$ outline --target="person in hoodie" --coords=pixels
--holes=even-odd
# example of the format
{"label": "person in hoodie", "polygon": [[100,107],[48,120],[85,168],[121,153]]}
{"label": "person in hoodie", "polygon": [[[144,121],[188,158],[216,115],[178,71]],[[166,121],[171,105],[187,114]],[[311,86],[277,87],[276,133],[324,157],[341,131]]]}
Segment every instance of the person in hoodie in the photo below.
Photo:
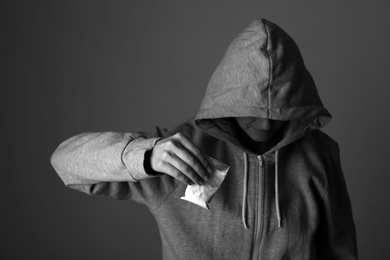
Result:
{"label": "person in hoodie", "polygon": [[[91,195],[101,195],[119,199],[130,199],[147,205],[158,223],[162,244],[163,259],[332,259],[357,259],[356,236],[350,201],[340,163],[338,144],[319,129],[330,121],[331,115],[323,106],[312,78],[305,66],[298,47],[290,36],[275,24],[263,19],[255,21],[234,39],[211,78],[199,111],[195,116],[182,124],[167,128],[157,128],[152,132],[124,133],[109,132],[80,134],[62,142],[52,156],[51,161],[54,168],[66,186]],[[181,198],[188,184],[202,184],[209,179],[211,170],[206,155],[214,158],[230,166],[227,176],[209,204],[210,212]]]}

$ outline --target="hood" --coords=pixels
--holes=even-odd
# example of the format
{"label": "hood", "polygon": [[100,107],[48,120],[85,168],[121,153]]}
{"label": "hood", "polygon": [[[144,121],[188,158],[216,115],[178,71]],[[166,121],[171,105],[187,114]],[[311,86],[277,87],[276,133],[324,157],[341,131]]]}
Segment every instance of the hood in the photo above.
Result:
{"label": "hood", "polygon": [[260,19],[255,21],[233,40],[226,52],[221,62],[213,74],[207,87],[206,92],[199,111],[195,117],[195,121],[198,126],[213,136],[231,141],[235,139],[230,118],[235,117],[257,117],[277,120],[288,121],[284,130],[283,137],[278,146],[283,146],[303,136],[312,130],[325,126],[331,119],[330,113],[324,108],[313,80],[304,63],[302,56],[294,40],[283,30],[279,26],[264,19]]}

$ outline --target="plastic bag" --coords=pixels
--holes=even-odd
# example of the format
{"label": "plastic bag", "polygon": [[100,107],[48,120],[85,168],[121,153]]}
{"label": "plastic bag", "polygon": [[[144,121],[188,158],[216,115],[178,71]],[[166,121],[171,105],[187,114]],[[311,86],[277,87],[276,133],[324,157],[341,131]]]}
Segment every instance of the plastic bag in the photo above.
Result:
{"label": "plastic bag", "polygon": [[213,158],[206,156],[210,164],[214,171],[210,174],[209,180],[202,185],[195,184],[187,186],[184,197],[181,197],[181,199],[191,202],[205,209],[210,210],[208,205],[217,191],[220,186],[225,178],[230,166],[227,165]]}

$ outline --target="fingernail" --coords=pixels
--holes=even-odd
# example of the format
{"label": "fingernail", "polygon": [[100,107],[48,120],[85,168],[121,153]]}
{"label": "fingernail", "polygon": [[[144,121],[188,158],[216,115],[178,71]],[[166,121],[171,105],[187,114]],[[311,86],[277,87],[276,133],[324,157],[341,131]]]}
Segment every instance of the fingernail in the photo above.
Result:
{"label": "fingernail", "polygon": [[206,175],[202,178],[206,181],[210,180],[209,179],[209,176],[207,175]]}
{"label": "fingernail", "polygon": [[210,167],[207,167],[207,171],[211,174],[213,171],[214,170]]}

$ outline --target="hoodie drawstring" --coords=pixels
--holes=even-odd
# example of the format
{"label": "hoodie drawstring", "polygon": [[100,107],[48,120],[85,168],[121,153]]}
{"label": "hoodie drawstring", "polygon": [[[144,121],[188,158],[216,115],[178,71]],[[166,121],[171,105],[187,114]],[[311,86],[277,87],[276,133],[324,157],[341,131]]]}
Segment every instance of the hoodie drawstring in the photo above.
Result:
{"label": "hoodie drawstring", "polygon": [[[247,206],[248,184],[248,156],[245,152],[244,155],[244,179],[242,209],[242,221],[245,229],[249,229],[247,222]],[[279,172],[278,166],[279,154],[279,150],[276,150],[275,155],[275,202],[276,212],[277,218],[278,228],[281,228],[281,218],[279,200],[279,187],[278,182]]]}
{"label": "hoodie drawstring", "polygon": [[248,229],[247,220],[247,208],[246,210],[247,205],[247,201],[248,187],[247,188],[248,180],[248,157],[246,153],[244,153],[244,182],[243,193],[242,212],[242,220],[245,229]]}
{"label": "hoodie drawstring", "polygon": [[281,228],[281,217],[279,203],[279,193],[278,176],[278,164],[279,154],[279,150],[276,150],[275,155],[275,200],[276,212],[277,216],[278,228]]}

